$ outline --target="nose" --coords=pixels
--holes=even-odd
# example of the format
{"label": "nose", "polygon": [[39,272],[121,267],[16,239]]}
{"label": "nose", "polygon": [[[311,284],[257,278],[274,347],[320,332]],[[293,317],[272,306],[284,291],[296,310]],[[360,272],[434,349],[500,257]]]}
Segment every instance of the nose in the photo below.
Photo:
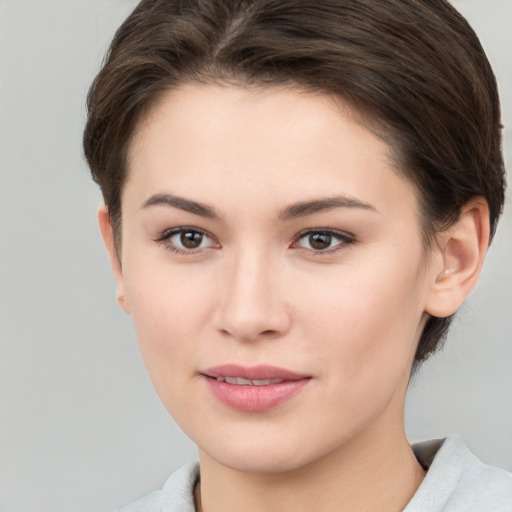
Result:
{"label": "nose", "polygon": [[247,250],[242,254],[237,255],[227,266],[223,279],[217,308],[214,314],[215,327],[225,335],[230,336],[240,341],[249,342],[264,338],[269,339],[276,338],[287,332],[291,324],[290,312],[285,297],[285,292],[280,274],[279,267],[268,255],[260,254],[255,250]]}

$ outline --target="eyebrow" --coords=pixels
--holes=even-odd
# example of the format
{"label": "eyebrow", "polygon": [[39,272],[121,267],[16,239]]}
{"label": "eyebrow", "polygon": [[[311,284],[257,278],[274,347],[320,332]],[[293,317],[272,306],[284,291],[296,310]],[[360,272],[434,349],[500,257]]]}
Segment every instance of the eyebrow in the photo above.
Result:
{"label": "eyebrow", "polygon": [[[284,221],[306,216],[337,208],[358,208],[375,212],[378,212],[372,205],[363,202],[357,199],[343,196],[337,196],[301,202],[290,205],[281,210],[279,216],[279,220]],[[206,204],[170,194],[154,194],[141,205],[143,209],[155,206],[169,206],[203,217],[211,219],[220,220],[221,216],[214,208]]]}
{"label": "eyebrow", "polygon": [[142,207],[143,209],[155,206],[169,206],[203,217],[214,219],[220,219],[220,214],[212,207],[202,203],[169,194],[157,194],[152,196],[143,203]]}
{"label": "eyebrow", "polygon": [[284,208],[279,215],[279,220],[288,220],[306,216],[337,208],[357,208],[377,212],[376,208],[369,204],[354,198],[339,196],[331,197],[297,203]]}

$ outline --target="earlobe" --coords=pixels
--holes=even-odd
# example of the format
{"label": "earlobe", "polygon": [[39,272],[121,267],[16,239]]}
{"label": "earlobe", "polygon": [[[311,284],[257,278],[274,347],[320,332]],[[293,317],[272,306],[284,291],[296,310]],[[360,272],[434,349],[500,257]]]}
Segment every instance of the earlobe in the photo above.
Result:
{"label": "earlobe", "polygon": [[113,230],[109,213],[105,205],[98,210],[98,223],[103,240],[109,256],[111,266],[116,283],[117,295],[117,300],[119,304],[125,312],[130,313],[128,302],[127,302],[121,263],[115,247]]}
{"label": "earlobe", "polygon": [[472,200],[465,205],[457,221],[438,237],[438,247],[434,249],[431,285],[427,301],[426,312],[435,317],[446,317],[455,313],[459,308],[477,283],[488,246],[490,233],[489,220],[489,210],[486,200],[479,197]]}

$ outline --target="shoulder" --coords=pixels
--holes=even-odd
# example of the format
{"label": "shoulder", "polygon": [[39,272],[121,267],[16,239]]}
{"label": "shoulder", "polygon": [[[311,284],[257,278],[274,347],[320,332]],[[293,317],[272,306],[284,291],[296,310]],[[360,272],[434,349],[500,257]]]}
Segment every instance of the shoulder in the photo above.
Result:
{"label": "shoulder", "polygon": [[193,462],[184,466],[172,474],[166,482],[161,490],[153,492],[133,502],[118,510],[118,512],[195,512],[193,494],[195,484],[199,476],[199,466],[197,462]]}
{"label": "shoulder", "polygon": [[428,471],[422,484],[404,512],[512,512],[512,474],[503,469],[485,464],[478,459],[469,449],[458,435],[452,434],[444,440],[435,440],[413,445],[413,449],[418,460]]}

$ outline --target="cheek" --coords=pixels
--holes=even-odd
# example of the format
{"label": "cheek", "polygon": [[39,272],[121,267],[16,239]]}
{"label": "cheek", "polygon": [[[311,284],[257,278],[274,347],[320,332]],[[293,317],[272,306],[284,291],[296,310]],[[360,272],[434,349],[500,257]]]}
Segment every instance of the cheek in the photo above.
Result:
{"label": "cheek", "polygon": [[[178,268],[174,268],[157,261],[143,262],[133,257],[133,261],[128,261],[124,269],[126,294],[129,301],[135,329],[141,352],[149,374],[158,392],[168,387],[179,388],[182,384],[182,379],[190,376],[183,373],[184,362],[193,360],[198,340],[202,338],[202,332],[210,310],[210,299],[207,286],[200,288]],[[147,269],[140,272],[141,267]]]}
{"label": "cheek", "polygon": [[[302,316],[308,320],[302,325],[307,332],[304,337],[318,340],[318,351],[314,353],[316,358],[329,357],[329,365],[337,365],[340,370],[329,373],[339,379],[341,374],[348,381],[354,382],[358,380],[374,385],[379,379],[394,378],[399,373],[408,370],[413,358],[422,323],[423,308],[422,301],[424,282],[418,252],[412,255],[395,256],[386,260],[396,262],[392,265],[382,260],[358,262],[334,275],[321,286],[313,280],[304,284],[310,292],[306,301],[302,305]],[[407,260],[417,262],[416,265],[407,264]],[[322,350],[329,345],[329,350]]]}

